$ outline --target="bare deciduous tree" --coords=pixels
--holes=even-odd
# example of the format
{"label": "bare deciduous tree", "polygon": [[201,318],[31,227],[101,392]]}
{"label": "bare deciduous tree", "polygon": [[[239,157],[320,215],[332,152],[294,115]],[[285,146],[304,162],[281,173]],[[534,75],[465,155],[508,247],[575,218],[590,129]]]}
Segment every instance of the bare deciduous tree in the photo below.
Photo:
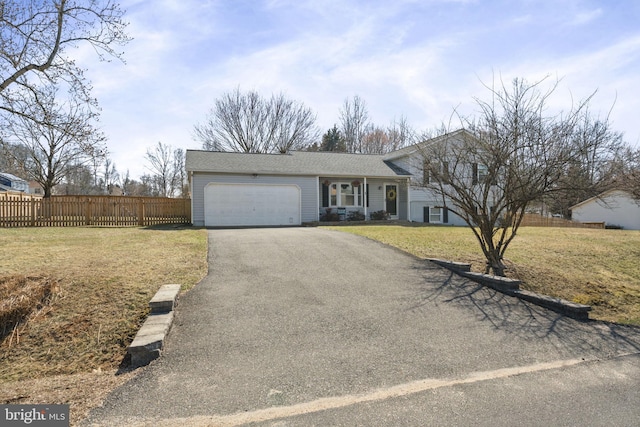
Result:
{"label": "bare deciduous tree", "polygon": [[615,162],[615,176],[613,188],[624,190],[630,194],[633,199],[640,204],[640,148],[634,149],[630,147],[626,147],[619,155]]}
{"label": "bare deciduous tree", "polygon": [[617,160],[621,160],[621,154],[626,147],[622,134],[613,130],[608,116],[603,119],[592,116],[586,108],[577,123],[573,135],[574,144],[581,150],[573,163],[566,167],[562,180],[561,189],[550,194],[545,197],[544,204],[550,212],[560,214],[566,218],[570,217],[570,207],[582,201],[600,194],[616,186]]}
{"label": "bare deciduous tree", "polygon": [[365,130],[359,152],[363,154],[383,154],[389,151],[390,141],[386,130],[380,127],[373,125],[369,125]]}
{"label": "bare deciduous tree", "polygon": [[253,91],[242,93],[239,88],[218,98],[209,114],[207,121],[194,127],[194,137],[202,142],[204,149],[218,151],[233,151],[251,153],[285,153],[291,150],[304,149],[318,138],[318,130],[315,124],[316,118],[312,111],[301,103],[287,99],[283,94],[273,95],[268,99]]}
{"label": "bare deciduous tree", "polygon": [[189,187],[187,174],[186,169],[185,161],[186,155],[183,149],[179,148],[174,150],[173,157],[173,170],[175,171],[174,184],[176,195],[185,198],[189,197]]}
{"label": "bare deciduous tree", "polygon": [[341,130],[345,143],[347,152],[367,154],[385,154],[402,148],[415,142],[415,133],[403,115],[399,120],[395,120],[386,128],[375,125],[369,121],[369,114],[366,103],[363,99],[356,95],[352,100],[346,99],[339,114]]}
{"label": "bare deciduous tree", "polygon": [[[5,118],[4,126],[0,130],[0,145],[4,154],[13,158],[31,179],[42,185],[45,197],[50,197],[55,186],[61,182],[67,172],[78,165],[87,163],[97,158],[102,158],[106,155],[105,136],[92,125],[97,119],[98,113],[92,105],[74,97],[59,100],[58,88],[51,86],[31,92],[29,98],[12,102],[26,114],[10,115]],[[21,145],[28,156],[15,157],[15,151],[6,148]]]}
{"label": "bare deciduous tree", "polygon": [[339,116],[341,127],[341,131],[346,144],[347,152],[352,153],[363,153],[364,140],[367,130],[370,125],[369,120],[369,115],[365,101],[356,94],[352,100],[346,99],[340,112]]}
{"label": "bare deciduous tree", "polygon": [[361,153],[366,154],[384,154],[406,147],[414,142],[414,132],[403,117],[398,121],[394,121],[386,129],[372,124],[368,125],[365,131],[361,147]]}
{"label": "bare deciduous tree", "polygon": [[155,193],[162,197],[172,197],[179,194],[182,198],[188,193],[186,185],[186,174],[184,160],[184,150],[180,149],[173,149],[170,145],[160,142],[152,149],[147,149],[145,157],[149,165],[148,169],[153,174],[142,180],[143,184],[152,184],[156,189]]}
{"label": "bare deciduous tree", "polygon": [[597,133],[586,133],[576,138],[580,123],[588,113],[588,99],[563,114],[547,115],[548,98],[556,91],[557,82],[548,89],[542,90],[543,80],[531,84],[517,78],[511,87],[490,88],[492,98],[488,101],[476,100],[481,113],[476,121],[462,120],[465,132],[458,132],[455,138],[436,138],[433,143],[423,147],[425,185],[441,200],[443,205],[463,219],[471,228],[481,247],[487,262],[486,271],[502,276],[505,272],[504,255],[507,248],[516,235],[527,207],[533,202],[562,188],[564,171],[597,144]]}
{"label": "bare deciduous tree", "polygon": [[119,174],[114,163],[110,158],[106,157],[104,161],[103,168],[103,185],[104,191],[106,195],[112,194],[113,189],[118,185],[119,179]]}
{"label": "bare deciduous tree", "polygon": [[3,100],[0,109],[10,113],[23,115],[28,113],[14,107],[21,105],[13,102],[44,82],[54,85],[61,81],[73,89],[77,96],[88,99],[90,87],[84,78],[82,70],[69,55],[70,49],[86,44],[90,45],[103,60],[109,57],[121,58],[121,53],[116,51],[115,47],[126,43],[129,39],[124,32],[127,23],[123,22],[123,12],[113,0],[7,0],[0,3],[0,23],[2,27],[0,34],[0,96]]}
{"label": "bare deciduous tree", "polygon": [[387,133],[389,140],[388,152],[394,151],[406,147],[415,143],[416,137],[416,133],[407,121],[406,117],[402,116],[397,120],[394,119],[390,126],[387,129]]}
{"label": "bare deciduous tree", "polygon": [[[91,86],[84,77],[82,69],[71,56],[71,49],[88,45],[94,49],[101,59],[122,57],[115,49],[129,40],[124,31],[127,24],[123,21],[123,12],[113,0],[8,0],[0,2],[0,126],[2,130],[1,146],[5,154],[15,152],[10,146],[24,146],[30,154],[21,161],[24,172],[42,185],[46,196],[51,195],[51,191],[75,164],[83,165],[87,159],[104,155],[104,136],[95,130],[92,123],[97,117],[97,101],[90,96]],[[60,101],[58,95],[66,91],[68,99]]]}

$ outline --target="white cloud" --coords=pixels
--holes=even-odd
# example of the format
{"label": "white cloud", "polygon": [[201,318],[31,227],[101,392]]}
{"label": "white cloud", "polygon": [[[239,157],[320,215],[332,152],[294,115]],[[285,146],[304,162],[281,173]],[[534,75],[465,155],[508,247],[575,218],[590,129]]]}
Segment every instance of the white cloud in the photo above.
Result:
{"label": "white cloud", "polygon": [[[607,110],[618,95],[612,119],[633,140],[640,139],[636,115],[640,108],[640,89],[636,88],[640,56],[640,33],[611,27],[596,43],[580,37],[613,12],[604,8],[577,13],[579,2],[567,11],[547,2],[543,13],[527,3],[498,8],[493,2],[439,1],[363,2],[339,0],[329,2],[280,0],[245,2],[203,2],[194,0],[126,1],[131,35],[136,39],[126,47],[126,64],[89,64],[89,74],[103,109],[103,123],[116,164],[123,171],[130,168],[134,177],[144,171],[144,151],[159,141],[178,147],[198,147],[191,137],[192,125],[203,120],[218,96],[239,86],[244,90],[255,89],[266,95],[280,91],[317,111],[320,128],[328,128],[336,122],[343,100],[356,94],[366,99],[373,121],[383,126],[403,114],[420,131],[448,120],[456,105],[462,114],[474,113],[473,96],[484,97],[488,94],[481,82],[490,83],[494,74],[508,81],[516,76],[534,80],[550,73],[563,77],[558,105],[565,103],[570,91],[578,99],[599,88],[594,110]],[[542,29],[555,30],[561,21],[566,39],[550,38]]]}
{"label": "white cloud", "polygon": [[601,16],[603,13],[602,9],[598,8],[600,9],[596,9],[589,11],[581,12],[577,14],[574,18],[569,24],[570,25],[578,26],[587,24]]}

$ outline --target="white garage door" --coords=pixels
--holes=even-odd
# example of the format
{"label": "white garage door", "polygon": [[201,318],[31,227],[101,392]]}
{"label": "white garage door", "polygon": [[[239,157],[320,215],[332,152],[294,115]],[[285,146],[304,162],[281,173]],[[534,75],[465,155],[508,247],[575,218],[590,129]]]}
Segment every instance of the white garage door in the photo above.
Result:
{"label": "white garage door", "polygon": [[248,184],[228,184],[210,183],[204,188],[205,220],[205,226],[266,226],[301,225],[300,202],[300,188],[296,185]]}

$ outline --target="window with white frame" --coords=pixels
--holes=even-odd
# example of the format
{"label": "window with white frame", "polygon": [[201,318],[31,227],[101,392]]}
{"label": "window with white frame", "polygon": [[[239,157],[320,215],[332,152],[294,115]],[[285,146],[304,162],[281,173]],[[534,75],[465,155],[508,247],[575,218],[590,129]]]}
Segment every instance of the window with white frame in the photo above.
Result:
{"label": "window with white frame", "polygon": [[483,183],[487,179],[488,173],[488,167],[485,165],[476,163],[472,163],[472,184]]}
{"label": "window with white frame", "polygon": [[334,206],[347,207],[354,206],[358,207],[362,205],[362,200],[361,185],[354,186],[352,183],[334,183],[330,185],[329,194],[330,206]]}
{"label": "window with white frame", "polygon": [[429,210],[429,222],[432,223],[441,223],[442,221],[442,211],[443,209],[439,207],[431,207]]}
{"label": "window with white frame", "polygon": [[480,164],[478,164],[477,171],[477,181],[482,184],[485,180],[488,174],[488,170],[487,166]]}

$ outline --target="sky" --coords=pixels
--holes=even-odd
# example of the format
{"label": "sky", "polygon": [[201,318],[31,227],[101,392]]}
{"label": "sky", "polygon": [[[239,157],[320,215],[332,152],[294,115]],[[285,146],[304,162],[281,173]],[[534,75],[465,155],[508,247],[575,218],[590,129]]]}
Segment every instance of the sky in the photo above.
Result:
{"label": "sky", "polygon": [[640,2],[633,0],[406,0],[121,0],[132,41],[123,47],[124,61],[99,62],[89,49],[78,49],[78,62],[86,71],[102,110],[99,125],[107,136],[110,156],[121,175],[128,170],[132,179],[149,172],[144,153],[159,142],[176,148],[199,149],[202,144],[193,137],[194,125],[204,122],[216,99],[238,87],[241,91],[255,90],[265,97],[280,93],[314,110],[321,134],[339,122],[339,112],[345,100],[357,95],[366,102],[371,122],[384,127],[403,116],[416,131],[425,131],[450,122],[454,110],[464,116],[474,116],[478,109],[474,99],[490,100],[489,86],[522,77],[531,83],[549,76],[545,83],[561,82],[549,102],[550,111],[565,111],[596,91],[591,101],[591,114],[608,117],[630,145],[640,146]]}

